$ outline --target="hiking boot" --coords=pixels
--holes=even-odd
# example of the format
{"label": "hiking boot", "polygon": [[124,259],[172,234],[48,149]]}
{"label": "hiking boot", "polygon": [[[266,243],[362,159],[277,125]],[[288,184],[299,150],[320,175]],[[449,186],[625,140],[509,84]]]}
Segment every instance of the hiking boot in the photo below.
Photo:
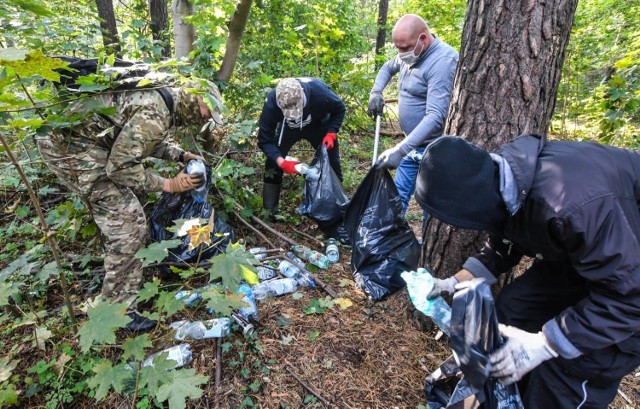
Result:
{"label": "hiking boot", "polygon": [[129,331],[133,332],[140,333],[148,332],[155,328],[157,324],[157,321],[149,319],[140,315],[136,312],[130,312],[126,314],[133,320],[127,324],[126,327]]}

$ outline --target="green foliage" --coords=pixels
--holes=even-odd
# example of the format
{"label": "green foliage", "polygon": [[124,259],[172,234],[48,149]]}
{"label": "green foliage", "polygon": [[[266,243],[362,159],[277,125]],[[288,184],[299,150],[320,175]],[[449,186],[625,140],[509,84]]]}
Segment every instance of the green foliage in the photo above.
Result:
{"label": "green foliage", "polygon": [[171,240],[165,240],[157,243],[153,243],[147,247],[138,251],[135,255],[135,257],[143,260],[142,268],[146,266],[153,263],[158,263],[165,259],[169,255],[169,250],[178,246],[183,243],[181,239],[173,239]]}
{"label": "green foliage", "polygon": [[225,253],[218,254],[211,259],[211,267],[209,268],[210,276],[210,281],[221,280],[223,286],[233,292],[236,292],[240,284],[243,279],[249,283],[257,283],[257,274],[254,266],[258,263],[254,255],[245,251],[244,246],[237,243],[232,243],[227,248]]}
{"label": "green foliage", "polygon": [[123,349],[122,360],[126,360],[132,358],[137,361],[143,361],[145,354],[145,349],[152,348],[152,343],[149,338],[149,334],[144,334],[133,338],[129,338],[124,342],[122,347]]}
{"label": "green foliage", "polygon": [[159,401],[168,401],[170,409],[183,409],[186,407],[185,402],[186,398],[195,399],[200,398],[204,391],[197,386],[199,385],[206,384],[208,380],[207,376],[196,375],[195,369],[184,369],[172,372],[168,382],[163,382],[159,388],[156,396]]}
{"label": "green foliage", "polygon": [[124,386],[124,382],[128,379],[132,377],[132,371],[126,368],[124,364],[120,364],[113,367],[111,361],[107,360],[103,360],[91,369],[96,374],[87,380],[87,385],[95,391],[95,400],[100,401],[105,398],[112,388],[116,393],[120,393]]}
{"label": "green foliage", "polygon": [[322,314],[334,306],[335,302],[331,297],[326,297],[322,299],[312,299],[307,307],[305,307],[302,309],[304,313],[308,315],[317,314]]}
{"label": "green foliage", "polygon": [[125,315],[127,305],[123,303],[112,304],[105,301],[99,300],[93,307],[89,307],[87,313],[89,319],[78,329],[79,344],[83,352],[87,352],[93,344],[97,343],[108,344],[116,343],[115,330],[123,327],[132,320]]}

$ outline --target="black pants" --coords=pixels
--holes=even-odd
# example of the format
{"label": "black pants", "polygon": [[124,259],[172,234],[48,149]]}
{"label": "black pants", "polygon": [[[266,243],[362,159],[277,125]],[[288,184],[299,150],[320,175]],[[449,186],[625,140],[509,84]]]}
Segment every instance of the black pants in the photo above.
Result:
{"label": "black pants", "polygon": [[[316,151],[321,144],[323,139],[328,130],[315,128],[309,129],[302,128],[302,130],[292,129],[285,125],[285,129],[279,149],[283,159],[287,155],[293,145],[303,139],[309,142]],[[265,164],[264,183],[278,184],[282,184],[283,173],[282,169],[278,166],[276,162],[267,158]],[[340,181],[343,181],[339,152],[339,144],[337,138],[332,149],[328,150],[330,164]],[[278,140],[280,136],[280,128],[278,128],[276,134]]]}
{"label": "black pants", "polygon": [[[518,384],[526,409],[582,408],[599,408],[606,409],[609,403],[614,399],[622,377],[636,368],[640,363],[640,338],[635,336],[621,344],[590,352],[571,360],[559,358],[546,361],[536,368]],[[537,261],[525,273],[503,289],[495,300],[499,322],[531,332],[541,331],[543,324],[566,308],[577,304],[588,295],[587,283],[567,264],[559,264]]]}

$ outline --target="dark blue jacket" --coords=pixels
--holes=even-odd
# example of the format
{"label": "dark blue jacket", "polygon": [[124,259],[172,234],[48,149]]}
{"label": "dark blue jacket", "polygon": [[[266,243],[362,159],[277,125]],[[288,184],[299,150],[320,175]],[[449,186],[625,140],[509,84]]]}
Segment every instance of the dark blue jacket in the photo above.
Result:
{"label": "dark blue jacket", "polygon": [[[298,79],[302,86],[306,97],[306,103],[304,107],[302,121],[298,122],[287,121],[282,137],[287,138],[297,133],[316,132],[330,132],[337,133],[342,125],[346,109],[343,101],[320,80],[315,78],[304,77]],[[275,88],[267,95],[259,121],[258,140],[258,145],[268,158],[274,161],[282,154],[278,148],[279,126],[284,120],[284,116],[276,101]]]}

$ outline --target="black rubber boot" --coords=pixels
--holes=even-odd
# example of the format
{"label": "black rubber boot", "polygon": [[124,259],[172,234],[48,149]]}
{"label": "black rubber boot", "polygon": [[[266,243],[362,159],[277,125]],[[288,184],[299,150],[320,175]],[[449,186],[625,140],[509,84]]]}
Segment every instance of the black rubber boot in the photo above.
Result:
{"label": "black rubber boot", "polygon": [[156,327],[157,321],[146,318],[140,315],[136,312],[130,312],[126,314],[133,320],[127,324],[126,327],[129,331],[137,333],[142,333],[150,331]]}
{"label": "black rubber boot", "polygon": [[275,216],[278,212],[278,208],[281,188],[281,184],[264,183],[263,188],[263,208],[268,211],[269,215],[269,221],[273,221]]}

